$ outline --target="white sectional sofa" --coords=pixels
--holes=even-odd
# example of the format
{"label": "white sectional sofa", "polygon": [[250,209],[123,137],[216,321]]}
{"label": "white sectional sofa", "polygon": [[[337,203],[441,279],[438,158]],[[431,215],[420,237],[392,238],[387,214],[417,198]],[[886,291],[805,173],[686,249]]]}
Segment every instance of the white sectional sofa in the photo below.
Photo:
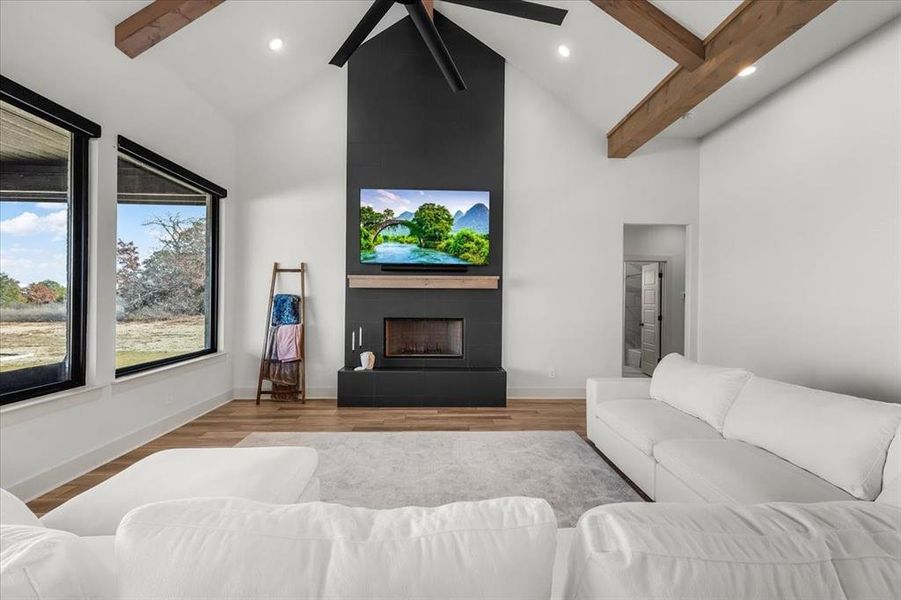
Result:
{"label": "white sectional sofa", "polygon": [[31,520],[31,524],[0,525],[0,596],[5,600],[115,600],[267,600],[284,597],[311,600],[402,600],[441,599],[570,600],[784,598],[811,600],[890,600],[901,586],[901,507],[879,502],[776,503],[752,506],[625,503],[594,508],[583,515],[575,529],[558,530],[552,509],[543,499],[505,498],[435,507],[375,510],[320,503],[273,505],[236,498],[195,498],[146,504],[126,514],[115,536],[115,556],[104,562],[92,549],[92,539],[41,527],[25,506],[8,502],[5,517]]}
{"label": "white sectional sofa", "polygon": [[587,383],[587,429],[589,439],[638,486],[656,502],[723,503],[741,505],[775,502],[873,501],[882,494],[898,493],[890,484],[901,479],[901,461],[886,461],[887,455],[901,453],[901,406],[806,388],[754,376],[747,371],[696,364],[674,353],[661,361],[652,380],[592,378]]}
{"label": "white sectional sofa", "polygon": [[588,382],[588,432],[591,440],[658,503],[630,503],[602,506],[585,512],[574,529],[558,529],[551,507],[542,499],[506,498],[426,508],[371,510],[315,502],[315,451],[301,448],[230,449],[186,454],[176,451],[150,457],[39,520],[23,503],[0,489],[0,597],[4,600],[260,599],[295,598],[331,600],[481,598],[520,600],[571,600],[779,598],[805,600],[891,600],[901,586],[901,407],[759,379],[744,371],[697,365],[675,355],[662,361],[652,381],[593,379]]}

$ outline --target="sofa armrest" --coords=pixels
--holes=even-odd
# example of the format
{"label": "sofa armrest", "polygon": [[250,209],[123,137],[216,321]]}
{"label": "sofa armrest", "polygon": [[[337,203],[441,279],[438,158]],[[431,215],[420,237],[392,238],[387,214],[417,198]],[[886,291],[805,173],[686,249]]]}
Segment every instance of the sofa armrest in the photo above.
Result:
{"label": "sofa armrest", "polygon": [[586,431],[589,439],[597,444],[602,434],[597,427],[596,410],[598,405],[611,400],[622,399],[635,399],[650,398],[650,378],[595,377],[594,377],[587,380],[586,388]]}
{"label": "sofa armrest", "polygon": [[586,397],[591,411],[591,404],[614,399],[635,398],[650,398],[649,392],[651,379],[649,378],[593,377],[587,380]]}

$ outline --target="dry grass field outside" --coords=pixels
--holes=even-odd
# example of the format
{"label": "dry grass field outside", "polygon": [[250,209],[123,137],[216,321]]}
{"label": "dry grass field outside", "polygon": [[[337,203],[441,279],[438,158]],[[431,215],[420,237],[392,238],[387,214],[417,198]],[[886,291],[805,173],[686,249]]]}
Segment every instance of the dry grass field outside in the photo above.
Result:
{"label": "dry grass field outside", "polygon": [[41,322],[0,322],[0,371],[9,371],[21,368],[57,363],[63,360],[66,354],[66,323],[58,321],[45,321]]}
{"label": "dry grass field outside", "polygon": [[[171,357],[203,349],[205,345],[205,316],[199,315],[140,321],[120,321],[116,327],[116,368]],[[62,322],[0,322],[0,371],[9,371],[21,368],[60,362],[66,355],[66,324]]]}

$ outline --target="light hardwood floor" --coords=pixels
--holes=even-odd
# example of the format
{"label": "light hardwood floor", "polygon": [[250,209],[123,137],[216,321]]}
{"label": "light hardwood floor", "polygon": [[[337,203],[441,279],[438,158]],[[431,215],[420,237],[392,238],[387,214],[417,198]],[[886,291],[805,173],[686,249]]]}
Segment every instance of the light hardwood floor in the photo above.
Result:
{"label": "light hardwood floor", "polygon": [[150,442],[30,502],[29,506],[40,516],[77,494],[94,486],[142,458],[159,450],[183,447],[231,447],[251,433],[257,431],[281,432],[324,431],[417,431],[428,430],[483,431],[548,430],[573,430],[585,438],[585,400],[509,400],[506,408],[373,409],[363,408],[337,408],[335,400],[311,400],[306,404],[264,401],[258,406],[250,400],[234,400],[165,435]]}

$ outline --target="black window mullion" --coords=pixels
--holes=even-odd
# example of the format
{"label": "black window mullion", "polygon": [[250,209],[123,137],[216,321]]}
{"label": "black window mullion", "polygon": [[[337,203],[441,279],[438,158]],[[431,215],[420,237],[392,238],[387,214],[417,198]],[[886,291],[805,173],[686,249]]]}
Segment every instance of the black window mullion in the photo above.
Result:
{"label": "black window mullion", "polygon": [[209,325],[210,329],[209,334],[210,346],[213,352],[218,350],[219,277],[220,243],[219,218],[220,198],[213,195],[210,200],[208,223],[210,239],[209,258],[209,305],[210,314]]}
{"label": "black window mullion", "polygon": [[70,365],[73,382],[77,385],[84,385],[86,377],[87,332],[88,303],[87,299],[88,281],[89,200],[89,138],[81,133],[74,133],[72,140],[71,167],[70,185],[72,191],[70,201],[70,287],[73,291],[68,294],[70,317],[70,327],[68,344]]}

